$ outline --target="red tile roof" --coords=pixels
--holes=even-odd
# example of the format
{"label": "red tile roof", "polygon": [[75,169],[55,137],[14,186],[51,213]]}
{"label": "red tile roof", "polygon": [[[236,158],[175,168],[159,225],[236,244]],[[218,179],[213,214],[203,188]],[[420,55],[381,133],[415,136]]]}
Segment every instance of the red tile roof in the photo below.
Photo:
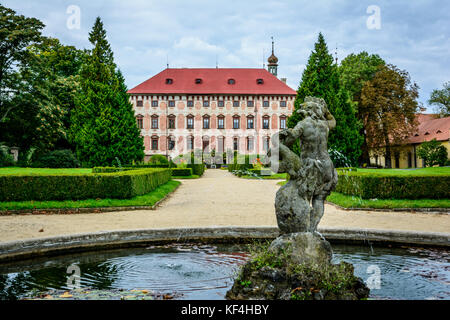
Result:
{"label": "red tile roof", "polygon": [[437,115],[429,114],[418,114],[417,119],[419,123],[417,132],[407,139],[409,143],[420,143],[431,140],[435,139],[438,141],[445,141],[450,139],[450,117],[441,118],[437,118],[436,119]]}
{"label": "red tile roof", "polygon": [[[237,95],[241,94],[264,95],[296,95],[296,91],[264,69],[238,68],[199,68],[187,69],[189,68],[176,69],[168,68],[149,79],[127,92],[131,94],[233,94]],[[236,84],[228,84],[228,79],[234,79]],[[173,84],[167,84],[165,79],[172,79]],[[263,84],[257,84],[257,79],[263,79]],[[195,79],[201,79],[201,83],[197,84]]]}

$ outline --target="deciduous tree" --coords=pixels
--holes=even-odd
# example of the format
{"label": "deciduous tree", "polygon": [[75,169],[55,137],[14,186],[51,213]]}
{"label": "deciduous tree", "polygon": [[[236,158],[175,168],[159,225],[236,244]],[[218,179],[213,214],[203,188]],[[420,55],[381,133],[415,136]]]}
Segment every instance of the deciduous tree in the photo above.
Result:
{"label": "deciduous tree", "polygon": [[381,65],[372,80],[367,81],[364,85],[361,94],[361,103],[358,109],[364,123],[368,145],[375,150],[384,150],[384,154],[386,161],[386,167],[391,168],[391,161],[392,147],[401,144],[407,137],[413,133],[417,126],[416,117],[418,92],[418,88],[417,84],[411,82],[408,72],[399,69],[393,65]]}

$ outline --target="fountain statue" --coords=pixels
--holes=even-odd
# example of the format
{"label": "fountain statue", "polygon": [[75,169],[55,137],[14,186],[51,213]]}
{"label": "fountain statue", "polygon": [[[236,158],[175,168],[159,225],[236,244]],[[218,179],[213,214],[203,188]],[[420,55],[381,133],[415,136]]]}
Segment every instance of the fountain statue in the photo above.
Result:
{"label": "fountain statue", "polygon": [[[335,299],[356,299],[367,298],[369,290],[361,280],[353,275],[353,266],[343,262],[337,265],[331,263],[332,251],[330,244],[317,231],[317,227],[324,213],[324,203],[327,197],[336,186],[338,179],[337,173],[329,156],[327,146],[329,131],[336,127],[336,121],[328,109],[324,100],[320,98],[306,97],[301,109],[297,111],[304,117],[295,127],[283,130],[271,137],[272,144],[269,154],[272,170],[287,173],[289,178],[286,184],[278,190],[275,200],[275,211],[280,234],[268,247],[256,254],[242,269],[232,288],[227,294],[227,299],[290,299],[294,298]],[[292,147],[299,141],[300,155],[292,151]],[[303,292],[308,285],[318,292]],[[339,290],[335,290],[328,284],[333,282]],[[324,282],[328,283],[325,288],[320,288]]]}

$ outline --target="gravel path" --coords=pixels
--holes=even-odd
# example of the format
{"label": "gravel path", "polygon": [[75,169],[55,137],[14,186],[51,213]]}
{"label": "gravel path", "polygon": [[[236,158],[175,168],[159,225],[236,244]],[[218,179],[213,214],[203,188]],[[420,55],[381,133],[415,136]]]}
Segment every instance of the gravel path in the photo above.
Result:
{"label": "gravel path", "polygon": [[[24,239],[39,238],[60,235],[119,230],[184,227],[239,226],[276,226],[274,207],[275,194],[279,187],[276,180],[256,180],[240,179],[223,170],[207,170],[201,179],[182,180],[182,184],[175,193],[162,203],[157,210],[124,211],[120,212],[78,214],[70,215],[36,215],[0,216],[0,242]],[[319,227],[329,227],[421,231],[450,233],[450,215],[444,214],[437,214],[393,212],[346,211],[327,205],[324,216]]]}

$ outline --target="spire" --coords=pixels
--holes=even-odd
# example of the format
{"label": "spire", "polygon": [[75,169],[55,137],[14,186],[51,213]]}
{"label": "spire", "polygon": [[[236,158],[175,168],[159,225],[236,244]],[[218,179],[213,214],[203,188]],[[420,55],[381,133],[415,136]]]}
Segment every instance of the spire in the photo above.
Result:
{"label": "spire", "polygon": [[271,37],[272,41],[272,53],[270,57],[268,59],[268,71],[271,73],[275,76],[277,76],[277,74],[278,58],[275,56],[274,51],[274,42],[273,37]]}

